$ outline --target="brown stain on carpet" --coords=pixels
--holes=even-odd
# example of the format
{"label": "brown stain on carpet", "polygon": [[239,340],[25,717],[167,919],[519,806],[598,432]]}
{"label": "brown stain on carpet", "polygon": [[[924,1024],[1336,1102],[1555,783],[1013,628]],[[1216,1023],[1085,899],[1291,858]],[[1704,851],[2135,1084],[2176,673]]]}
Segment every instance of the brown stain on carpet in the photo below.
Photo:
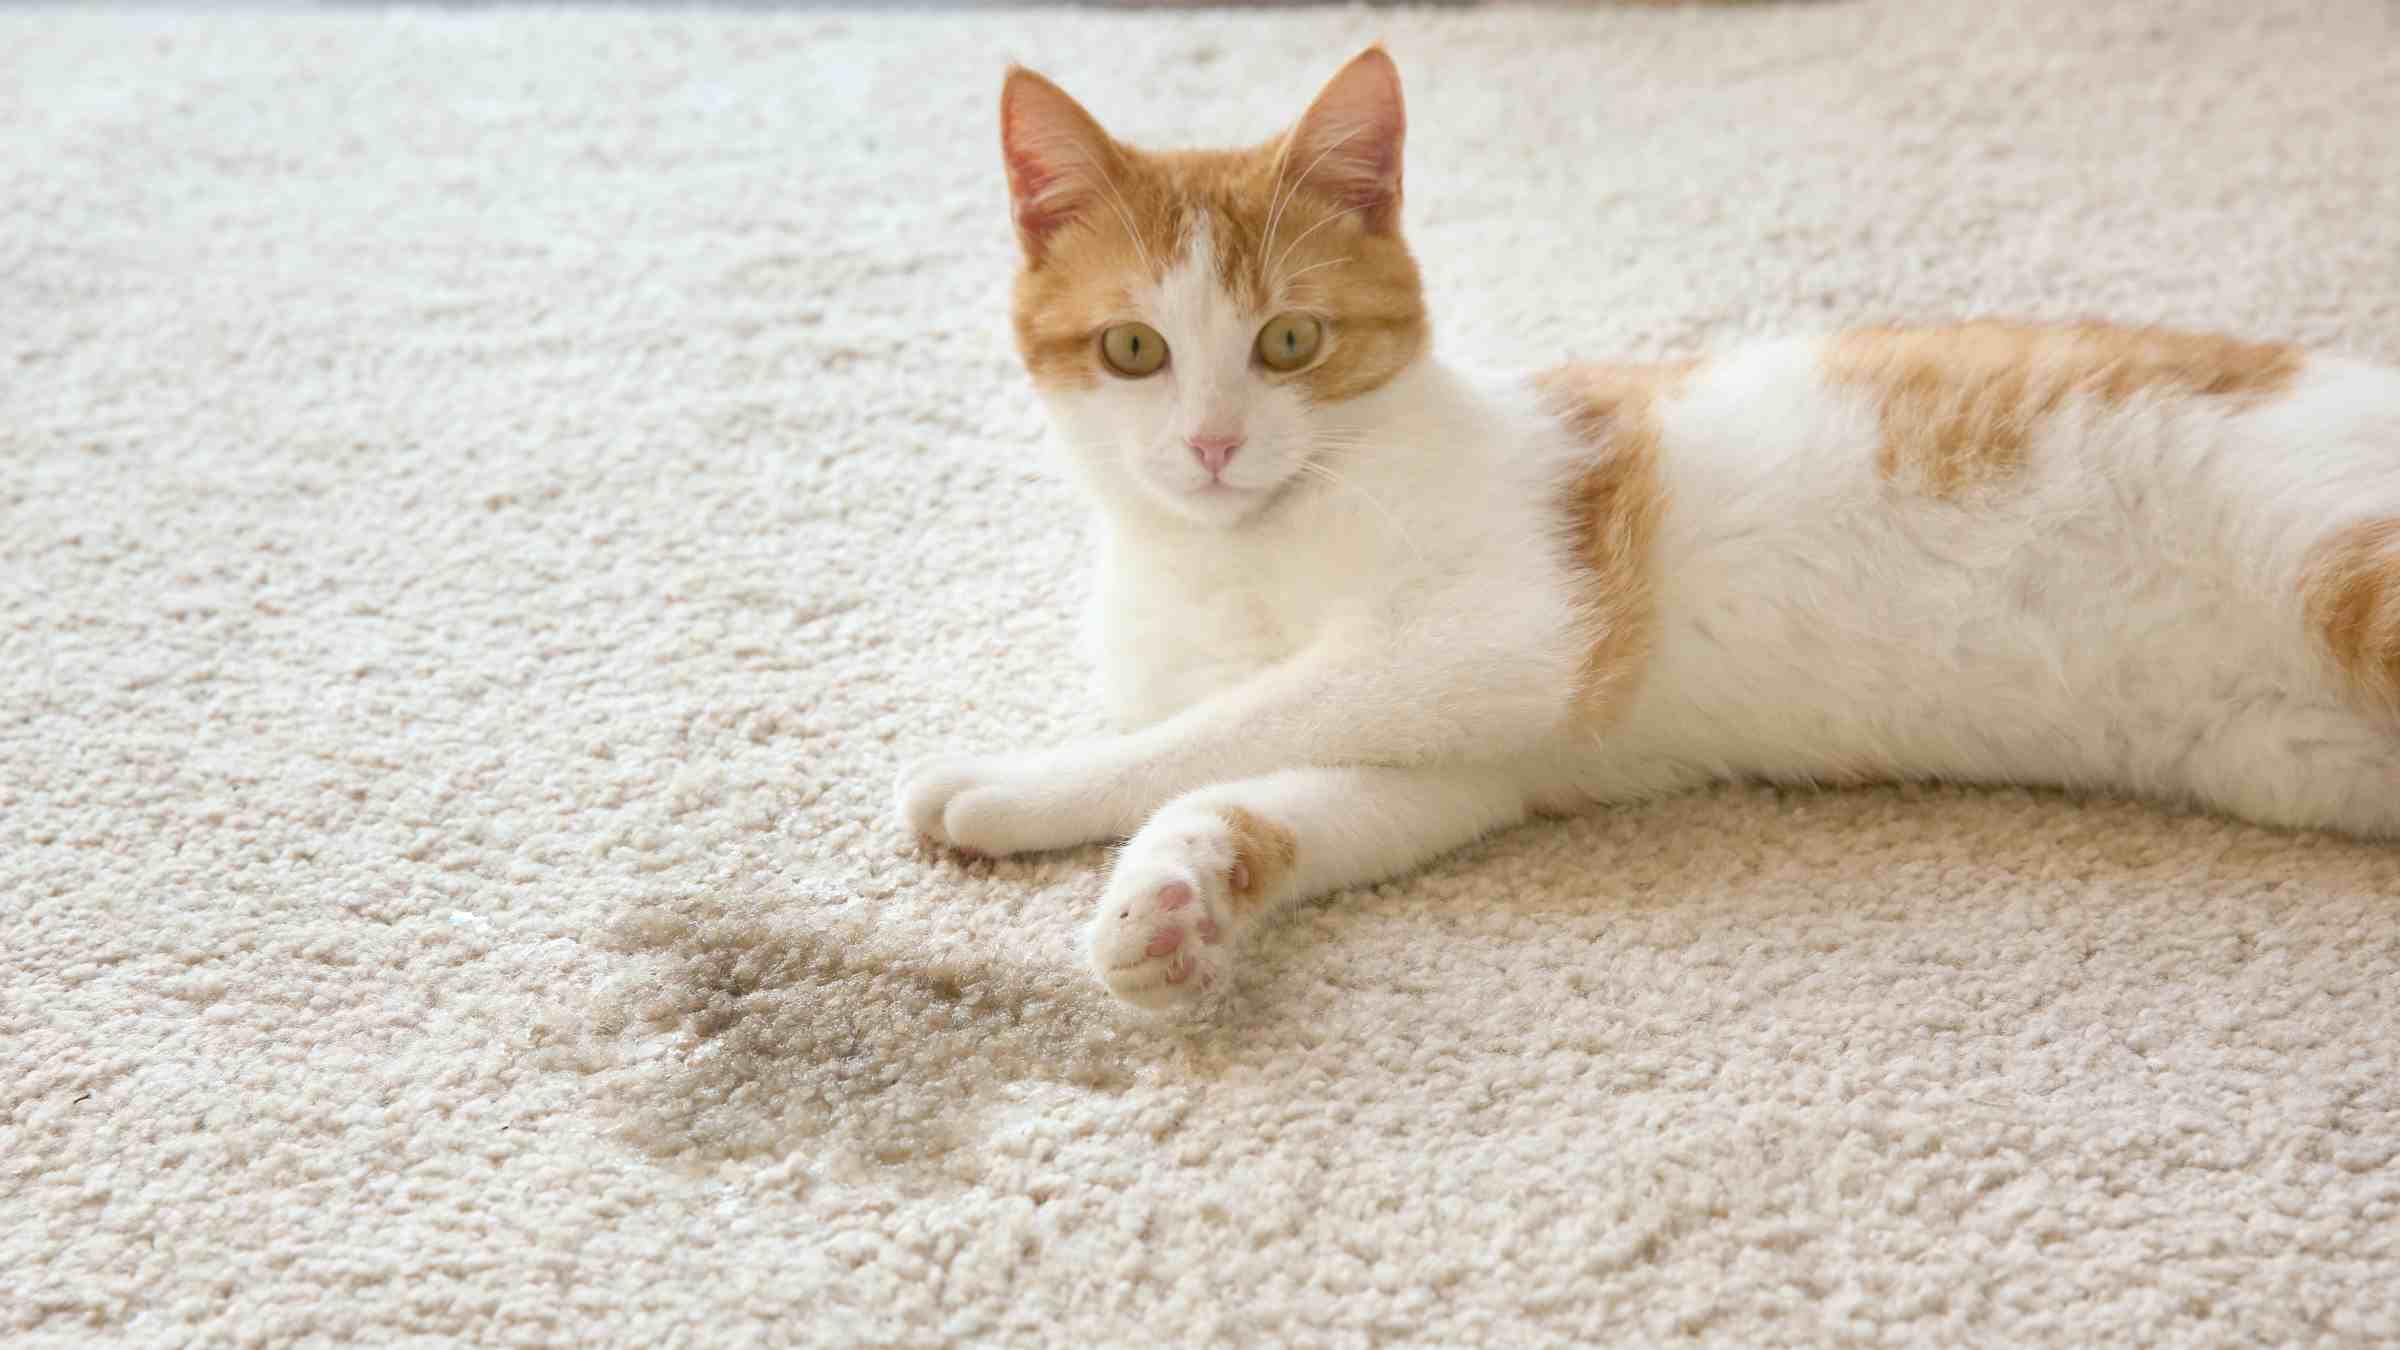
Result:
{"label": "brown stain on carpet", "polygon": [[1112,1034],[1104,997],[1064,968],[1053,972],[905,942],[856,924],[810,924],[773,914],[734,910],[716,913],[638,912],[615,926],[609,945],[641,960],[638,973],[604,995],[590,1029],[599,1051],[593,1064],[620,1135],[661,1161],[697,1166],[798,1156],[841,1173],[900,1172],[910,1181],[971,1182],[983,1164],[975,1148],[990,1112],[1030,1084],[1119,1094],[1133,1085],[1132,1065]]}

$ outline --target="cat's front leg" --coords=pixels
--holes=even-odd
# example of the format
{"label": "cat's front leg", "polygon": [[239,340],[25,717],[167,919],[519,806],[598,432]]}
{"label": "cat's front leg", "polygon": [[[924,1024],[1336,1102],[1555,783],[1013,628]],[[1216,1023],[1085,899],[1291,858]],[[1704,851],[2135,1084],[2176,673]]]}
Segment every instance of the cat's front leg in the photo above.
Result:
{"label": "cat's front leg", "polygon": [[1124,836],[1157,804],[1123,768],[1123,738],[1109,738],[1053,751],[984,756],[945,756],[918,762],[901,775],[898,791],[899,816],[915,833],[963,851],[998,856],[1055,849]]}
{"label": "cat's front leg", "polygon": [[[1178,792],[1210,781],[1306,760],[1308,747],[1271,744],[1272,726],[1245,716],[1240,678],[1227,671],[1228,707],[1196,713],[1198,700],[1152,683],[1131,692],[1119,687],[1112,711],[1124,732],[1047,751],[995,755],[935,757],[911,765],[899,779],[899,815],[912,831],[950,847],[997,856],[1062,848],[1105,839],[1123,838]],[[1178,727],[1158,731],[1179,712],[1189,713]]]}
{"label": "cat's front leg", "polygon": [[1001,854],[1057,848],[1130,834],[1167,802],[1201,788],[1311,764],[1443,764],[1526,752],[1555,736],[1568,710],[1574,661],[1542,645],[1484,637],[1474,620],[1426,623],[1422,631],[1449,635],[1443,644],[1407,643],[1379,629],[1347,630],[1141,730],[1029,755],[930,760],[904,773],[899,792],[901,817],[917,832],[963,850]]}
{"label": "cat's front leg", "polygon": [[1516,775],[1496,767],[1300,768],[1199,789],[1170,802],[1133,836],[1117,859],[1089,933],[1089,956],[1096,974],[1119,1000],[1153,1011],[1184,1006],[1231,979],[1243,939],[1278,907],[1339,888],[1383,879],[1526,817],[1528,795]]}

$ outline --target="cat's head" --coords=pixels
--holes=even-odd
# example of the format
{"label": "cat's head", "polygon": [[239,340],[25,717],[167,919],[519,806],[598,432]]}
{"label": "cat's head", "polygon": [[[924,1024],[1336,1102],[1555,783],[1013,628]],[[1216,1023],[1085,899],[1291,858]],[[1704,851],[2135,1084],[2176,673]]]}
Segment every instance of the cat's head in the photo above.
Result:
{"label": "cat's head", "polygon": [[1422,352],[1428,336],[1418,273],[1399,232],[1405,116],[1397,70],[1379,47],[1345,65],[1291,129],[1259,146],[1231,151],[1145,152],[1115,140],[1073,99],[1037,73],[1014,67],[1001,94],[1001,136],[1023,262],[1014,293],[1014,325],[1021,354],[1063,435],[1091,473],[1196,523],[1239,525],[1306,474],[1339,472],[1322,462],[1348,452],[1341,404],[1385,385]]}

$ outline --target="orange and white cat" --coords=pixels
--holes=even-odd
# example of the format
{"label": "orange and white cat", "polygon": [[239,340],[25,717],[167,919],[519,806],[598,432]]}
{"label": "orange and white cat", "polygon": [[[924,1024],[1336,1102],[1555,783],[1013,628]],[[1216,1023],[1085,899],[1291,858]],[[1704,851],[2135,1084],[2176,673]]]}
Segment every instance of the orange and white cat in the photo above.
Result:
{"label": "orange and white cat", "polygon": [[1021,353],[1100,517],[1094,627],[1101,692],[1125,730],[1087,745],[922,763],[902,775],[899,810],[914,830],[960,849],[1000,855],[1126,836],[1089,935],[1092,965],[1122,1000],[1167,1008],[1226,981],[1246,930],[1289,901],[1388,876],[1523,818],[1743,776],[1812,784],[1910,778],[2051,784],[2149,794],[2276,824],[2400,834],[2400,371],[2276,345],[2137,328],[1990,323],[1790,338],[1665,365],[1579,365],[1511,378],[1469,374],[1438,361],[1400,221],[1404,108],[1394,64],[1375,48],[1342,69],[1290,131],[1245,151],[1148,153],[1117,142],[1057,86],[1022,68],[1006,78],[1000,126],[1023,261],[1013,315]]}

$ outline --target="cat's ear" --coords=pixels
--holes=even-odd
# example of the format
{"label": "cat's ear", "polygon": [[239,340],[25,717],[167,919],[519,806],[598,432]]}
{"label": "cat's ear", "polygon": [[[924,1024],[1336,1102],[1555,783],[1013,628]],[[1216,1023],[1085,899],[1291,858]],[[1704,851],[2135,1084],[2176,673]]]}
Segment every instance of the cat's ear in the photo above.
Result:
{"label": "cat's ear", "polygon": [[1049,239],[1087,210],[1097,206],[1123,162],[1123,152],[1081,104],[1043,76],[1021,66],[1011,66],[1003,86],[1000,109],[1001,139],[1016,229],[1028,263],[1039,263]]}
{"label": "cat's ear", "polygon": [[1354,57],[1328,83],[1291,131],[1282,157],[1286,172],[1355,209],[1370,232],[1387,233],[1397,227],[1401,200],[1402,156],[1406,119],[1398,70],[1379,44]]}

